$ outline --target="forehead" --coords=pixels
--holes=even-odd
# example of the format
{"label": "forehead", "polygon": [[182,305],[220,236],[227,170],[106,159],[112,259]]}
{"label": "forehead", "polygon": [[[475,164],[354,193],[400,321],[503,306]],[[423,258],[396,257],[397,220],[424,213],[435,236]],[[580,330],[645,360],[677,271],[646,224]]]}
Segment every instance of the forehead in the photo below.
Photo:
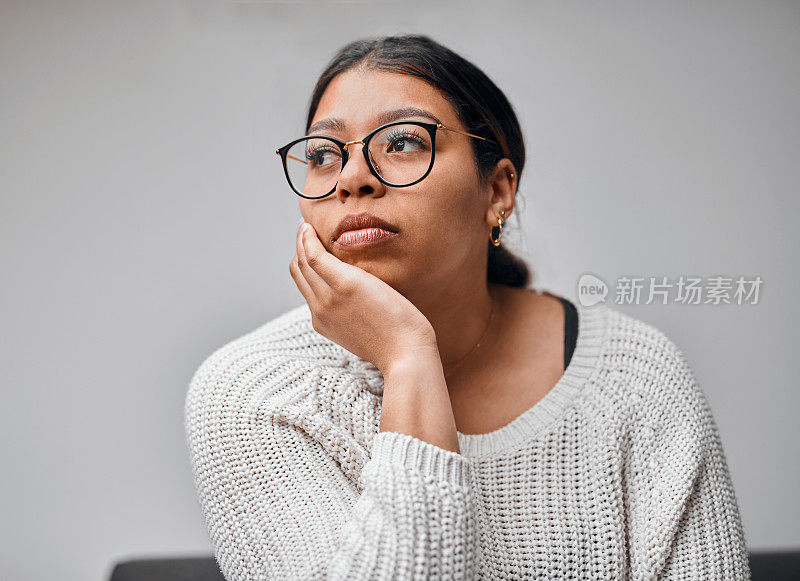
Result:
{"label": "forehead", "polygon": [[[446,125],[461,127],[455,109],[437,88],[416,77],[391,72],[368,70],[364,71],[352,69],[336,76],[327,87],[318,105],[309,133],[319,132],[315,127],[330,132],[338,131],[359,137],[385,122],[386,113],[402,109],[414,108],[426,111],[433,115],[433,119],[411,113],[400,118],[414,118],[430,122],[437,120]],[[324,121],[336,119],[341,123],[331,124]]]}

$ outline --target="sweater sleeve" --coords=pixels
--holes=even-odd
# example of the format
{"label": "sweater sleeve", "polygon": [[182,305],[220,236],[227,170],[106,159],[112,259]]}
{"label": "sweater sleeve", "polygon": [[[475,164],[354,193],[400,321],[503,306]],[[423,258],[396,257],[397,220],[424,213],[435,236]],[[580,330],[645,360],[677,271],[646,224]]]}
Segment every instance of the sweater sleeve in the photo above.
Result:
{"label": "sweater sleeve", "polygon": [[663,570],[658,578],[663,580],[704,579],[750,580],[749,564],[741,518],[719,433],[712,417],[708,416],[704,425],[708,436],[704,454],[691,481],[689,492],[682,504],[679,518]]}
{"label": "sweater sleeve", "polygon": [[721,579],[746,580],[751,577],[740,513],[719,432],[708,403],[684,357],[677,347],[668,340],[664,366],[654,365],[651,370],[655,391],[635,395],[643,400],[640,428],[632,436],[631,472],[627,474],[629,514],[628,522],[632,579],[687,580]]}
{"label": "sweater sleeve", "polygon": [[472,579],[478,547],[475,501],[472,494],[470,464],[466,457],[397,431],[374,434],[370,453],[356,479],[352,474],[353,458],[359,456],[351,435],[295,398],[271,397],[265,381],[244,381],[237,375],[195,373],[186,402],[185,425],[198,497],[219,566],[228,581],[279,579]]}

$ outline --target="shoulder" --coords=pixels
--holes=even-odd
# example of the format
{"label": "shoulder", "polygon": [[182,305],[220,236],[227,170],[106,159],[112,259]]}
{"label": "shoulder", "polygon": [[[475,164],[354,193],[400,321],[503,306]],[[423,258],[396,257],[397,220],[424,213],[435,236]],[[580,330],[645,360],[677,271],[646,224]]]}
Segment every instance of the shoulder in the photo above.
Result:
{"label": "shoulder", "polygon": [[707,400],[681,347],[656,325],[602,304],[600,308],[605,319],[605,333],[598,361],[600,383],[608,386],[609,391],[621,405],[643,425],[647,425],[659,432],[672,429],[699,434],[708,428],[708,424],[713,421]]}
{"label": "shoulder", "polygon": [[688,480],[713,452],[715,446],[721,446],[719,431],[707,398],[682,348],[663,331],[654,325],[614,310],[608,347],[609,369],[616,374],[627,395],[627,406],[631,412],[630,423],[626,430],[632,440],[631,452],[640,462],[651,461],[668,471],[684,471]]}
{"label": "shoulder", "polygon": [[311,369],[328,365],[340,366],[347,355],[346,351],[314,330],[312,325],[309,307],[305,303],[281,314],[252,330],[225,343],[206,356],[193,374],[192,383],[218,376],[225,373],[239,373],[258,365],[287,363],[292,362],[299,366]]}
{"label": "shoulder", "polygon": [[[223,375],[243,371],[260,363],[272,362],[276,363],[286,359],[294,346],[300,347],[309,342],[303,305],[283,313],[256,328],[225,343],[206,355],[194,372],[190,382],[193,387]],[[295,354],[302,358],[306,350],[301,348]]]}
{"label": "shoulder", "polygon": [[191,377],[187,397],[187,414],[190,402],[200,405],[211,405],[213,400],[232,400],[233,392],[242,397],[268,398],[274,392],[295,388],[302,389],[303,382],[290,380],[311,372],[325,361],[331,351],[314,338],[316,333],[310,325],[310,315],[307,305],[301,305],[277,316],[254,329],[226,342],[205,356]]}
{"label": "shoulder", "polygon": [[651,395],[655,397],[664,392],[686,391],[685,395],[690,395],[697,387],[694,375],[683,350],[661,329],[653,324],[610,308],[609,329],[606,355],[615,370],[622,374],[636,379],[635,386],[642,395]]}
{"label": "shoulder", "polygon": [[191,377],[185,404],[186,416],[196,415],[204,409],[237,406],[243,407],[278,408],[308,400],[316,406],[320,400],[330,398],[329,391],[340,389],[349,383],[362,380],[367,391],[381,392],[382,387],[382,375],[372,364],[356,356],[319,333],[312,326],[310,308],[304,303],[281,314],[252,330],[220,346],[204,358]]}
{"label": "shoulder", "polygon": [[251,446],[281,447],[286,441],[297,437],[300,433],[321,445],[340,461],[347,474],[355,482],[360,468],[367,456],[368,436],[380,419],[380,405],[375,393],[382,392],[382,375],[372,364],[359,358],[314,330],[306,303],[276,317],[253,330],[224,344],[206,356],[192,376],[184,403],[184,430],[190,447],[198,458],[213,451],[225,453]]}

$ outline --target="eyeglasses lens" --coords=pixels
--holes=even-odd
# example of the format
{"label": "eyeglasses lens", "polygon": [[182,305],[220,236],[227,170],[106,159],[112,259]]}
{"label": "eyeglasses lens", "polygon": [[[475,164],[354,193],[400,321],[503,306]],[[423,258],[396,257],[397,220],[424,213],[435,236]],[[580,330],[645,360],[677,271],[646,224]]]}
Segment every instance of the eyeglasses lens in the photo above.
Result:
{"label": "eyeglasses lens", "polygon": [[[391,185],[398,186],[408,185],[420,179],[427,171],[430,166],[433,151],[429,132],[423,127],[412,124],[401,124],[388,127],[373,136],[369,144],[368,154],[372,165],[380,177]],[[307,197],[316,198],[325,196],[335,187],[342,169],[341,151],[336,143],[326,138],[312,137],[294,144],[287,153],[286,167],[292,187]],[[349,159],[353,158],[353,153],[359,153],[352,145],[349,149]]]}

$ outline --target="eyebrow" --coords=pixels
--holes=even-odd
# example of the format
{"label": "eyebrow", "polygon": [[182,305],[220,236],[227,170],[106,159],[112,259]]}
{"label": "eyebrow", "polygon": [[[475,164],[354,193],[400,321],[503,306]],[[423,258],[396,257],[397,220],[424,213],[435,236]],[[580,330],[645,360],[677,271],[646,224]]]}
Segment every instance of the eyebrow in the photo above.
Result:
{"label": "eyebrow", "polygon": [[[425,117],[437,123],[442,123],[435,115],[428,111],[417,107],[406,107],[384,112],[378,116],[378,126],[386,124],[395,121],[405,119],[409,117]],[[326,118],[315,122],[308,128],[307,136],[322,130],[344,132],[346,129],[346,124],[342,119],[336,118]]]}

